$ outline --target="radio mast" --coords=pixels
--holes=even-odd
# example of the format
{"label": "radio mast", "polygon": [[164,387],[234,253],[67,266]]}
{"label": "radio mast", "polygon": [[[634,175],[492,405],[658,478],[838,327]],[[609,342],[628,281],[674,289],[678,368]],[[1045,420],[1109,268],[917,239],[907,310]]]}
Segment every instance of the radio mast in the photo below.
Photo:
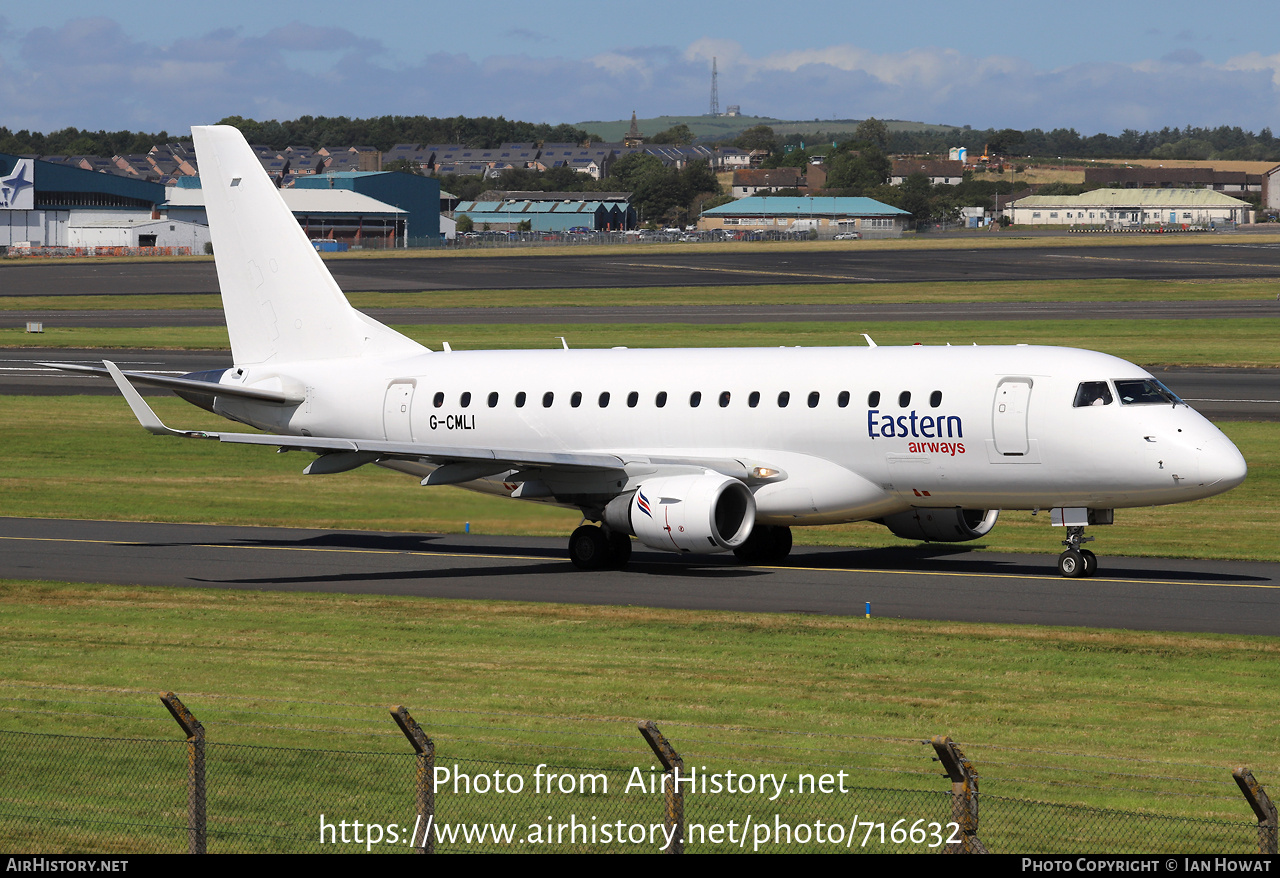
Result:
{"label": "radio mast", "polygon": [[718,89],[718,84],[717,82],[718,76],[716,64],[716,59],[713,55],[713,66],[711,83],[710,102],[710,116],[719,116]]}

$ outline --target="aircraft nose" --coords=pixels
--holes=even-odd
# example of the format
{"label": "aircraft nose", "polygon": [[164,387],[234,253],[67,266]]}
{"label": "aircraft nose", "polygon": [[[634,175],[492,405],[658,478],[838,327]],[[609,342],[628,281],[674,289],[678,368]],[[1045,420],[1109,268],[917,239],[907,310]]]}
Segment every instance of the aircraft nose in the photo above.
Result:
{"label": "aircraft nose", "polygon": [[1242,483],[1247,475],[1247,465],[1242,455],[1233,443],[1223,437],[1208,442],[1198,450],[1198,460],[1202,484],[1213,487],[1220,491],[1226,491]]}

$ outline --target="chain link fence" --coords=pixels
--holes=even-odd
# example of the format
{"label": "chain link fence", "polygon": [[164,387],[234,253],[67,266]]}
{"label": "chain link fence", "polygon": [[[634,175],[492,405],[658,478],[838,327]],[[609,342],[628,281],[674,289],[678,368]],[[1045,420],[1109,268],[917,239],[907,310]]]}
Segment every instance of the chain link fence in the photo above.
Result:
{"label": "chain link fence", "polygon": [[[0,848],[35,853],[466,852],[913,852],[1245,854],[1275,850],[1275,811],[1260,788],[1244,799],[1221,777],[1184,813],[1103,808],[1005,794],[1023,783],[1003,770],[978,780],[984,763],[970,760],[946,737],[928,742],[667,724],[670,742],[654,723],[590,722],[591,731],[567,729],[575,718],[438,715],[436,742],[400,708],[400,732],[386,714],[370,750],[284,747],[205,740],[205,729],[173,698],[187,741],[0,731]],[[293,726],[262,725],[212,708],[214,731],[230,733],[248,726],[287,734],[314,720],[298,716]],[[1019,750],[1020,771],[1033,778],[1032,755]],[[1239,819],[1197,818],[1187,811],[1239,814]],[[1124,784],[1147,775],[1111,773]]]}

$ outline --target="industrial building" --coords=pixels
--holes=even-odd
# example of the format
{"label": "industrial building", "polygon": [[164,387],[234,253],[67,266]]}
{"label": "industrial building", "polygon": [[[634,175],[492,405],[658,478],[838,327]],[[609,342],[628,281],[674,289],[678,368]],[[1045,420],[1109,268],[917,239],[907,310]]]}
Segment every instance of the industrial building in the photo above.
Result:
{"label": "industrial building", "polygon": [[510,192],[491,191],[482,193],[478,200],[459,203],[454,218],[469,217],[477,229],[486,228],[493,231],[513,231],[526,221],[530,230],[536,232],[566,232],[572,229],[585,229],[593,231],[619,231],[635,228],[637,222],[636,209],[629,204],[627,193],[581,192]]}
{"label": "industrial building", "polygon": [[[66,165],[0,152],[0,246],[6,249],[23,245],[38,247],[75,247],[78,241],[88,238],[110,239],[115,246],[141,246],[128,243],[128,239],[141,237],[130,232],[131,226],[161,220],[159,209],[165,198],[165,187],[157,183],[100,173]],[[144,234],[155,239],[149,246],[179,246],[188,240],[188,229],[171,240],[168,224],[151,225]]]}
{"label": "industrial building", "polygon": [[1252,207],[1248,202],[1208,189],[1182,188],[1156,189],[1100,189],[1073,196],[1057,195],[1031,195],[1011,202],[1004,211],[1014,225],[1073,226],[1120,228],[1163,225],[1197,228],[1252,222]]}
{"label": "industrial building", "polygon": [[704,211],[698,222],[699,230],[750,231],[816,231],[820,237],[829,238],[842,233],[856,232],[865,237],[900,237],[910,216],[908,212],[865,197],[784,197],[750,196]]}

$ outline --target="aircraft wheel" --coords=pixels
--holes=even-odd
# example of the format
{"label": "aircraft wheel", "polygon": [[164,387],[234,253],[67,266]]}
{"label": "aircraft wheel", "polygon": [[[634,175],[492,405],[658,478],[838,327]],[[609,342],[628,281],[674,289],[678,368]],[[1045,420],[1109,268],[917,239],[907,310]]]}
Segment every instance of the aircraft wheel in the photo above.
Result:
{"label": "aircraft wheel", "polygon": [[607,536],[601,528],[593,525],[582,525],[571,534],[569,542],[569,555],[573,565],[582,570],[598,570],[607,567],[612,554]]}
{"label": "aircraft wheel", "polygon": [[1081,577],[1085,572],[1085,562],[1080,552],[1068,549],[1061,554],[1058,559],[1058,570],[1062,576],[1072,578]]}
{"label": "aircraft wheel", "polygon": [[793,546],[793,539],[791,529],[785,526],[775,526],[775,533],[773,551],[770,560],[777,561],[781,561],[788,556]]}
{"label": "aircraft wheel", "polygon": [[1098,562],[1096,554],[1089,550],[1085,549],[1081,549],[1080,554],[1084,563],[1084,571],[1082,575],[1085,577],[1093,577],[1098,568]]}
{"label": "aircraft wheel", "polygon": [[614,569],[624,569],[629,563],[632,552],[632,541],[626,533],[613,532],[608,535],[608,545],[611,556],[609,566]]}
{"label": "aircraft wheel", "polygon": [[781,561],[786,558],[792,547],[792,535],[789,527],[757,524],[744,544],[733,550],[736,557],[745,563],[768,563]]}

